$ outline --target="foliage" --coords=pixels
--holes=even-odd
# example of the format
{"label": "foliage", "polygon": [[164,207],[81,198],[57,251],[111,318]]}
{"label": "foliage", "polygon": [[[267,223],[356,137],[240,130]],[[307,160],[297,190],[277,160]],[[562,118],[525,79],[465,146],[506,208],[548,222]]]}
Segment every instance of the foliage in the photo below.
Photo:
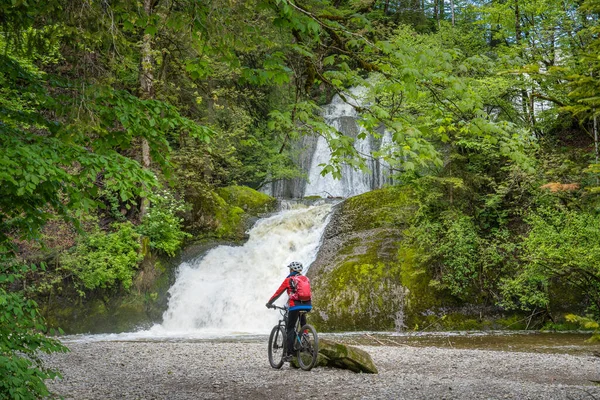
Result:
{"label": "foliage", "polygon": [[174,256],[181,246],[185,238],[192,236],[182,231],[182,225],[183,219],[178,216],[184,211],[184,203],[180,200],[176,200],[170,192],[165,190],[155,193],[151,198],[151,204],[141,223],[137,228],[137,232],[149,238],[150,247],[166,254],[170,256]]}
{"label": "foliage", "polygon": [[559,279],[562,283],[586,294],[590,302],[590,310],[598,317],[600,313],[600,217],[595,213],[557,208],[544,208],[527,218],[531,228],[523,243],[523,270],[517,276],[507,279],[504,284],[505,304],[526,309],[534,307],[547,307],[550,300],[548,296],[548,286],[551,281]]}
{"label": "foliage", "polygon": [[90,149],[92,143],[82,141],[82,132],[70,129],[64,125],[45,117],[55,109],[56,103],[44,87],[46,77],[34,68],[13,58],[3,55],[0,64],[1,99],[0,110],[3,118],[0,128],[0,178],[3,183],[0,187],[0,207],[3,211],[0,217],[0,240],[6,240],[6,232],[26,233],[35,235],[52,215],[51,211],[70,219],[69,210],[88,209],[97,205],[95,198],[98,188],[96,184],[100,173],[105,177],[104,186],[118,193],[124,201],[142,193],[142,188],[133,182],[145,183],[150,187],[155,185],[155,178],[150,172],[141,170],[136,162],[107,147],[102,140],[96,141],[97,151]]}
{"label": "foliage", "polygon": [[464,301],[494,303],[497,299],[497,278],[507,272],[514,263],[511,255],[516,244],[510,242],[510,233],[505,229],[498,230],[489,236],[476,227],[474,219],[455,210],[449,210],[442,213],[439,220],[422,220],[417,224],[413,225],[406,233],[410,243],[419,249],[417,261],[421,267],[426,266],[433,278],[429,285],[439,290],[446,290],[452,295]]}
{"label": "foliage", "polygon": [[590,330],[594,330],[592,337],[587,341],[592,342],[600,342],[600,323],[596,320],[589,317],[585,317],[569,314],[566,317],[567,321],[572,322],[579,324],[582,328]]}
{"label": "foliage", "polygon": [[[600,80],[598,75],[600,72],[600,60],[594,56],[600,49],[600,40],[598,36],[600,28],[597,24],[590,24],[584,23],[577,35],[583,44],[582,48],[577,49],[575,54],[577,58],[576,62],[571,64],[567,78],[570,91],[568,95],[574,102],[564,107],[567,110],[583,120],[598,117],[600,102],[598,94],[600,90]],[[600,11],[600,2],[597,0],[585,0],[581,6],[579,11],[584,15],[590,15],[597,16]]]}
{"label": "foliage", "polygon": [[56,339],[47,337],[43,334],[46,330],[43,318],[40,316],[36,302],[25,297],[22,292],[14,290],[13,285],[21,279],[30,269],[35,271],[35,266],[18,265],[3,257],[0,264],[0,377],[0,399],[26,399],[47,398],[51,396],[45,384],[45,380],[62,376],[55,370],[44,366],[39,353],[65,352],[69,350]]}
{"label": "foliage", "polygon": [[[73,250],[61,256],[61,269],[73,275],[75,285],[84,287],[90,290],[98,288],[109,288],[119,283],[126,289],[130,288],[136,268],[143,257],[140,253],[140,237],[130,222],[112,224],[113,232],[106,233],[101,231],[97,231],[87,236],[82,237]],[[84,296],[84,292],[80,290],[80,295]]]}

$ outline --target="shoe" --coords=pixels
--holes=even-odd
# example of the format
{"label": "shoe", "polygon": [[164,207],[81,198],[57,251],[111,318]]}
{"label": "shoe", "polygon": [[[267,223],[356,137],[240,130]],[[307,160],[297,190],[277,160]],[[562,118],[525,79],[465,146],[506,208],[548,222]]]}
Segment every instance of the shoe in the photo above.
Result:
{"label": "shoe", "polygon": [[283,360],[285,362],[291,362],[295,356],[296,355],[290,354],[285,356],[284,355]]}

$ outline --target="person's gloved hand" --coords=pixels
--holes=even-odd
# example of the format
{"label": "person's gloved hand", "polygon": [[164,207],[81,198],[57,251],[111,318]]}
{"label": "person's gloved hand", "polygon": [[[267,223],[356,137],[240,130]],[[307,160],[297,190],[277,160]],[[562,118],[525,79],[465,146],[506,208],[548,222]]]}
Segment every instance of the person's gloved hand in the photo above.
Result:
{"label": "person's gloved hand", "polygon": [[266,302],[266,307],[269,308],[273,308],[273,307],[272,303],[268,302],[267,304]]}

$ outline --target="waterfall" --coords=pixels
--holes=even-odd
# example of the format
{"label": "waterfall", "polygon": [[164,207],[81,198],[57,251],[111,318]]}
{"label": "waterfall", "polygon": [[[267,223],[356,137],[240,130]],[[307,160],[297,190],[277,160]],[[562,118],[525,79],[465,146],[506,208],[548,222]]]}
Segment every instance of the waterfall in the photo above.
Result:
{"label": "waterfall", "polygon": [[[317,141],[316,147],[312,157],[309,173],[309,179],[304,192],[304,196],[337,197],[345,198],[367,192],[373,188],[372,175],[357,171],[347,165],[342,166],[342,179],[334,179],[332,175],[321,176],[321,164],[327,164],[331,157],[331,151],[325,138],[320,136]],[[346,102],[338,95],[334,96],[331,103],[324,107],[323,116],[327,124],[343,134],[356,138],[364,129],[357,124],[358,116],[354,106],[361,104],[365,89],[357,88],[351,91],[351,95],[358,100]],[[368,135],[365,139],[356,139],[354,146],[360,154],[371,154],[371,139]]]}
{"label": "waterfall", "polygon": [[[300,261],[307,269],[315,258],[332,208],[331,204],[324,203],[319,205],[309,206],[297,205],[267,218],[259,220],[249,232],[249,240],[242,246],[220,246],[211,250],[200,259],[182,263],[179,267],[175,283],[171,288],[168,309],[164,314],[162,324],[156,325],[145,333],[151,336],[219,336],[235,334],[266,334],[277,321],[279,314],[266,308],[265,304],[288,274],[287,265],[292,261]],[[286,302],[285,293],[276,303],[282,305]]]}
{"label": "waterfall", "polygon": [[[304,149],[302,156],[295,162],[298,167],[307,173],[308,182],[298,179],[277,181],[264,190],[270,195],[281,198],[298,198],[311,196],[347,198],[379,188],[389,181],[389,165],[382,160],[371,157],[366,160],[366,166],[371,171],[367,172],[353,169],[350,165],[342,165],[341,179],[334,179],[331,174],[321,176],[322,164],[328,164],[331,158],[331,152],[326,139],[321,136],[308,136],[301,139],[296,145],[300,149]],[[358,122],[359,116],[356,111],[355,106],[366,106],[365,96],[366,88],[357,87],[349,90],[344,101],[339,95],[335,95],[330,104],[324,106],[322,114],[325,122],[343,135],[355,138],[354,146],[359,154],[370,156],[375,151],[379,151],[385,145],[391,145],[391,137],[388,131],[381,129],[381,139],[376,139],[371,134],[362,139],[357,138],[364,130]]]}

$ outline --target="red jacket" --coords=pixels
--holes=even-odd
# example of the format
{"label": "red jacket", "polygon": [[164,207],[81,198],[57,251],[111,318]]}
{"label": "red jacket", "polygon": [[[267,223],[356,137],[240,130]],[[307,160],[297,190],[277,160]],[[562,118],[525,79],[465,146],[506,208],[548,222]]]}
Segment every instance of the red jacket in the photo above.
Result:
{"label": "red jacket", "polygon": [[[291,293],[292,289],[290,285],[290,277],[298,274],[297,272],[293,272],[286,277],[280,286],[268,302],[271,303],[275,301],[287,290],[288,297]],[[311,310],[312,306],[311,301],[304,301],[288,299],[289,310]]]}

